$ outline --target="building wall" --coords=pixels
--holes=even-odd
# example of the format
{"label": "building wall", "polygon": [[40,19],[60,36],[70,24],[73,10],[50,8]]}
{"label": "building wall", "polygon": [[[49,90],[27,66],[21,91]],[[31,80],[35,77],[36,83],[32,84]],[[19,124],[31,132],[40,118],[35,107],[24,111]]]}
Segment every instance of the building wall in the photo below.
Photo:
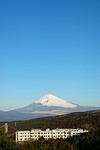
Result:
{"label": "building wall", "polygon": [[55,139],[60,138],[65,139],[69,137],[73,137],[72,136],[88,132],[88,130],[78,129],[60,129],[56,128],[58,129],[52,129],[54,130],[47,129],[43,131],[44,130],[38,129],[34,129],[30,131],[17,131],[16,134],[16,143],[19,143],[32,140],[37,140],[41,137],[42,137],[47,140],[50,139]]}

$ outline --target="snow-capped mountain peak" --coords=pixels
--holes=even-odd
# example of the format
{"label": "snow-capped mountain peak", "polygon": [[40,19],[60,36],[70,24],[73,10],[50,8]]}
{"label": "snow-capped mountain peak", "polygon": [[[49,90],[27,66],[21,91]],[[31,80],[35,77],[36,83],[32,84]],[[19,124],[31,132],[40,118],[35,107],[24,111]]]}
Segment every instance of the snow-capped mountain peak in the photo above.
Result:
{"label": "snow-capped mountain peak", "polygon": [[44,106],[56,106],[68,108],[73,108],[77,107],[77,105],[70,103],[65,100],[59,98],[51,94],[47,94],[45,95],[38,100],[33,103],[40,103]]}
{"label": "snow-capped mountain peak", "polygon": [[25,120],[30,119],[43,117],[50,116],[58,115],[62,115],[74,112],[81,112],[93,110],[100,110],[100,107],[82,106],[77,104],[73,104],[68,102],[67,101],[57,97],[51,94],[47,94],[45,95],[38,100],[32,103],[27,106],[17,109],[5,112],[1,111],[0,114],[0,121],[19,120]]}

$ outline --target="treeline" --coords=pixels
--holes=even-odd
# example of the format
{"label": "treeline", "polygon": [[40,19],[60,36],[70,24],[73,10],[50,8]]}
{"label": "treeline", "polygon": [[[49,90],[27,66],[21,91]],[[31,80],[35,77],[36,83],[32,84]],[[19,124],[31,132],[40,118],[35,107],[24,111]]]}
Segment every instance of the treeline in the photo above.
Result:
{"label": "treeline", "polygon": [[[12,127],[12,129],[9,128],[9,130],[8,134],[5,134],[1,127],[0,130],[0,150],[90,150],[88,149],[95,150],[100,150],[100,110],[96,111],[92,111],[86,112],[75,113],[64,115],[52,117],[48,117],[30,120],[24,121],[9,122],[8,121],[8,125]],[[15,136],[14,136],[15,128],[19,130],[29,130],[33,128],[39,128],[43,130],[47,128],[53,129],[58,127],[59,128],[82,128],[87,129],[91,132],[84,134],[83,134],[80,136],[76,136],[65,140],[61,139],[57,139],[55,140],[53,139],[46,141],[42,138],[41,138],[37,141],[32,141],[21,144],[16,144],[15,141]],[[0,122],[0,128],[3,124],[4,126],[4,122]]]}
{"label": "treeline", "polygon": [[0,136],[0,149],[3,150],[90,150],[88,149],[93,150],[100,150],[100,130],[98,130],[88,133],[86,133],[80,136],[75,136],[71,138],[67,139],[59,139],[53,140],[55,139],[47,140],[47,141],[42,138],[40,138],[40,139],[36,141],[32,141],[21,144],[17,144],[14,142],[10,140],[9,139],[7,136],[3,137],[5,136]]}
{"label": "treeline", "polygon": [[21,121],[16,121],[16,128],[15,126],[15,122],[9,122],[8,124],[13,127],[18,129],[19,130],[30,130],[34,128],[34,129],[36,128],[44,130],[44,129],[48,128],[52,129],[59,128],[81,128],[91,130],[95,131],[94,130],[100,129],[100,112],[99,110],[97,111],[82,112],[69,114],[59,116],[49,117],[40,118],[31,120]]}

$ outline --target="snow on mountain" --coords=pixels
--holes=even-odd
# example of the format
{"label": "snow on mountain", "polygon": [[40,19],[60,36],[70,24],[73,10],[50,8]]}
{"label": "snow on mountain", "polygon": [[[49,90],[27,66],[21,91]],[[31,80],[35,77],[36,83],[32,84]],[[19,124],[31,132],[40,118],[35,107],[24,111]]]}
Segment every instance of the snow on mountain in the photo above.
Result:
{"label": "snow on mountain", "polygon": [[0,111],[0,121],[6,121],[21,120],[25,120],[30,119],[43,117],[50,116],[58,115],[62,115],[74,112],[81,112],[93,110],[96,110],[100,109],[100,107],[83,106],[77,104],[73,104],[68,102],[67,101],[57,97],[51,94],[47,94],[43,96],[43,97],[36,101],[32,103],[27,106],[20,108],[5,112],[4,111]]}
{"label": "snow on mountain", "polygon": [[43,105],[44,106],[57,106],[67,108],[73,108],[77,107],[77,105],[70,103],[66,101],[51,94],[47,94],[43,96],[43,97],[33,103],[39,103]]}

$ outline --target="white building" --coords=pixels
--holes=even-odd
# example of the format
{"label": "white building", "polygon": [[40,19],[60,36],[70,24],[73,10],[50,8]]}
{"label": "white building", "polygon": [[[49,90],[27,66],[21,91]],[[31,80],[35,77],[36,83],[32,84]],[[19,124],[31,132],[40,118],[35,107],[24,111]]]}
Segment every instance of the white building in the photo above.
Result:
{"label": "white building", "polygon": [[41,137],[42,137],[47,140],[50,139],[55,139],[60,138],[65,139],[69,137],[71,137],[75,135],[80,135],[80,134],[88,132],[88,130],[78,129],[60,129],[56,128],[58,129],[52,129],[54,130],[47,129],[43,131],[44,130],[38,129],[33,129],[30,131],[17,131],[16,134],[16,143],[21,143],[23,142],[33,140],[31,141],[36,140],[37,140]]}

